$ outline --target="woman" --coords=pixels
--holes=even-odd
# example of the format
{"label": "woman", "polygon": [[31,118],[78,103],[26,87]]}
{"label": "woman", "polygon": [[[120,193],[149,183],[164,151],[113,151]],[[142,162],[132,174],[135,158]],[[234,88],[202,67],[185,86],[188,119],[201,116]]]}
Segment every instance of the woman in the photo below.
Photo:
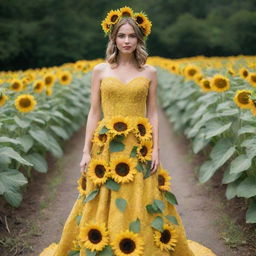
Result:
{"label": "woman", "polygon": [[[144,13],[134,13],[132,9],[127,6],[115,11],[110,11],[106,18],[102,23],[103,30],[110,37],[106,53],[106,62],[95,66],[92,73],[91,107],[88,115],[83,156],[80,164],[81,170],[81,177],[79,181],[79,195],[65,224],[59,244],[53,243],[40,254],[41,256],[92,255],[141,256],[164,256],[168,255],[179,256],[214,256],[210,250],[194,242],[187,240],[181,219],[173,205],[177,203],[175,197],[170,191],[169,176],[160,163],[159,152],[157,102],[157,77],[155,68],[146,64],[147,54],[145,46],[145,39],[150,34],[151,23]],[[101,118],[101,109],[103,113],[103,118]]]}

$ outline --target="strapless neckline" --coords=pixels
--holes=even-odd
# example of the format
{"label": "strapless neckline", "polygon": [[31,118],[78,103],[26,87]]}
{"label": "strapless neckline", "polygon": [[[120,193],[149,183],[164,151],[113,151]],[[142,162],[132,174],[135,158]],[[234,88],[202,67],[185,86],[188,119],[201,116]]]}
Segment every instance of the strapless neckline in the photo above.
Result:
{"label": "strapless neckline", "polygon": [[103,78],[102,77],[101,82],[107,79],[113,79],[117,81],[121,84],[125,86],[126,86],[131,83],[137,79],[142,79],[146,80],[149,84],[151,81],[151,80],[143,76],[138,76],[131,79],[130,81],[126,82],[121,81],[119,78],[112,76],[108,76]]}

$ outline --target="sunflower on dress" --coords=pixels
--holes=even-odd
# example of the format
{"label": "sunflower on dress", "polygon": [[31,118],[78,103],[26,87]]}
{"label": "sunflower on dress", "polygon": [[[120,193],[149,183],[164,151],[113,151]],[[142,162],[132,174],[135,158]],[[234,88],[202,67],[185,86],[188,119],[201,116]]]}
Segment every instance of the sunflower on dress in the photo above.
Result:
{"label": "sunflower on dress", "polygon": [[137,148],[137,156],[139,160],[139,161],[145,163],[146,161],[150,161],[151,159],[153,148],[152,149],[153,144],[152,141],[142,141]]}
{"label": "sunflower on dress", "polygon": [[169,174],[166,170],[162,168],[161,164],[160,167],[160,168],[158,172],[158,186],[159,190],[165,191],[169,191],[170,189],[170,182],[171,178]]}
{"label": "sunflower on dress", "polygon": [[139,140],[140,141],[152,140],[152,126],[148,120],[147,118],[143,117],[138,117],[136,121],[135,131],[135,135]]}

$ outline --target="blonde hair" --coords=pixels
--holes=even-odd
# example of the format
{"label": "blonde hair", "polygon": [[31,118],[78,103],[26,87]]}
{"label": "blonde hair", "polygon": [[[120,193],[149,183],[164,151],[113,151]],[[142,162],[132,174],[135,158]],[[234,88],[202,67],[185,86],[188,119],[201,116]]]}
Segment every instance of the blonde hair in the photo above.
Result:
{"label": "blonde hair", "polygon": [[146,48],[146,44],[143,38],[143,34],[141,30],[134,20],[130,17],[123,17],[119,22],[115,24],[109,36],[109,41],[107,45],[106,54],[106,62],[108,62],[111,66],[112,67],[116,67],[117,65],[117,60],[118,50],[115,43],[116,37],[120,27],[125,24],[130,24],[133,28],[138,39],[136,50],[134,51],[134,55],[138,68],[143,68],[142,67],[146,62],[148,55]]}

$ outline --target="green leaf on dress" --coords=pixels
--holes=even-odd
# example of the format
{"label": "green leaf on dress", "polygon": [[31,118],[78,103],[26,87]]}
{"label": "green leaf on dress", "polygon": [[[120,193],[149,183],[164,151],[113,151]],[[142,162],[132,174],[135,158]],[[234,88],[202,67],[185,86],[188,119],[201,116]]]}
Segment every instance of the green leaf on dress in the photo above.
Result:
{"label": "green leaf on dress", "polygon": [[122,198],[117,198],[115,202],[116,202],[116,205],[120,211],[124,212],[126,208],[127,204],[126,200]]}
{"label": "green leaf on dress", "polygon": [[142,164],[139,162],[138,161],[136,168],[139,172],[143,172],[144,169]]}
{"label": "green leaf on dress", "polygon": [[175,216],[169,215],[164,216],[172,223],[176,225],[179,225],[177,220]]}
{"label": "green leaf on dress", "polygon": [[160,231],[161,232],[163,232],[163,223],[164,223],[162,218],[161,216],[157,216],[151,223],[151,226],[156,229]]}
{"label": "green leaf on dress", "polygon": [[87,195],[84,201],[82,202],[86,203],[92,200],[96,197],[99,192],[99,189],[94,189],[96,190],[91,191],[91,193]]}
{"label": "green leaf on dress", "polygon": [[112,179],[108,179],[105,184],[105,186],[109,189],[116,191],[118,191],[120,188],[120,184],[119,184]]}
{"label": "green leaf on dress", "polygon": [[139,233],[140,231],[140,221],[138,217],[135,221],[131,222],[129,226],[129,230],[135,233]]}
{"label": "green leaf on dress", "polygon": [[161,200],[159,200],[155,199],[153,203],[153,205],[154,205],[158,208],[160,212],[163,212],[165,207],[164,202]]}
{"label": "green leaf on dress", "polygon": [[101,256],[113,256],[114,255],[112,250],[110,246],[108,244],[107,247],[106,245],[102,251],[100,251],[98,255]]}
{"label": "green leaf on dress", "polygon": [[156,204],[152,203],[154,204],[150,204],[146,205],[146,210],[147,208],[148,213],[152,214],[155,213],[161,213],[161,211]]}
{"label": "green leaf on dress", "polygon": [[99,132],[99,134],[103,134],[107,133],[109,129],[105,126],[103,126]]}
{"label": "green leaf on dress", "polygon": [[114,139],[112,139],[109,144],[109,148],[110,152],[116,152],[123,151],[125,147],[124,143],[121,142],[121,141]]}
{"label": "green leaf on dress", "polygon": [[79,225],[82,217],[81,215],[77,215],[76,217],[76,221],[77,225]]}
{"label": "green leaf on dress", "polygon": [[96,256],[97,252],[98,251],[92,251],[87,248],[85,249],[86,255],[87,256]]}
{"label": "green leaf on dress", "polygon": [[137,146],[134,146],[130,154],[130,158],[131,157],[135,158],[137,154]]}
{"label": "green leaf on dress", "polygon": [[164,194],[165,197],[168,202],[173,205],[178,205],[178,203],[175,195],[169,191],[165,191]]}
{"label": "green leaf on dress", "polygon": [[68,256],[79,256],[80,254],[80,249],[79,251],[77,250],[75,251],[70,251],[68,254]]}
{"label": "green leaf on dress", "polygon": [[145,171],[143,179],[144,178],[145,179],[149,177],[150,177],[151,163],[153,162],[150,160],[148,160],[145,165],[146,169],[146,173]]}

